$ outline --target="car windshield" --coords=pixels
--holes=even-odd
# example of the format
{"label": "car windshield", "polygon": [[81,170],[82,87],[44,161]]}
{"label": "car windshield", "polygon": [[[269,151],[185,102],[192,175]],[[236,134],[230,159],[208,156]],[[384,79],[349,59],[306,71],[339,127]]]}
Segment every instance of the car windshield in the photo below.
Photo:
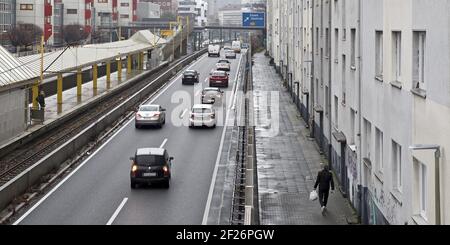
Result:
{"label": "car windshield", "polygon": [[164,156],[150,155],[141,155],[136,157],[136,164],[140,166],[160,166],[165,165],[165,161]]}
{"label": "car windshield", "polygon": [[212,113],[212,110],[207,108],[194,108],[193,111],[193,113],[199,114],[203,114]]}
{"label": "car windshield", "polygon": [[139,111],[148,112],[154,112],[159,111],[159,107],[157,106],[142,106]]}

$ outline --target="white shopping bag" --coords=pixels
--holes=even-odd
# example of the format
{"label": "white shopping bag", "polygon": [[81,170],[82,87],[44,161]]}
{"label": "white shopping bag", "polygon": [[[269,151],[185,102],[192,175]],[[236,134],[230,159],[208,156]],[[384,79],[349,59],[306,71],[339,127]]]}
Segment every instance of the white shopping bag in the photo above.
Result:
{"label": "white shopping bag", "polygon": [[317,190],[313,190],[310,194],[310,200],[313,201],[317,200],[318,199],[318,195],[316,191]]}

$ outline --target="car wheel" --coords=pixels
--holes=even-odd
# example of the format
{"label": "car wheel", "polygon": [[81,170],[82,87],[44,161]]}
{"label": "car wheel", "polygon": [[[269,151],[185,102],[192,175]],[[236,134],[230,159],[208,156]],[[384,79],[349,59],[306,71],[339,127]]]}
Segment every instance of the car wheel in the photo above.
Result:
{"label": "car wheel", "polygon": [[163,185],[164,188],[169,189],[170,187],[170,180],[168,180],[164,182]]}
{"label": "car wheel", "polygon": [[214,130],[216,128],[216,124],[215,123],[212,127]]}
{"label": "car wheel", "polygon": [[136,123],[135,127],[136,129],[140,129],[140,125],[137,125]]}
{"label": "car wheel", "polygon": [[132,180],[130,187],[131,185],[131,189],[136,189],[137,187],[136,182],[135,184]]}

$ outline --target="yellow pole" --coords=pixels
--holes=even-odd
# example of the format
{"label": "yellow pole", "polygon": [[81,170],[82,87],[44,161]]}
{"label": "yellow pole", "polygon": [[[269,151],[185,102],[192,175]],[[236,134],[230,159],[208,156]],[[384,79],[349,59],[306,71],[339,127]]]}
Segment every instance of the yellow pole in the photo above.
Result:
{"label": "yellow pole", "polygon": [[61,73],[58,73],[57,78],[57,102],[58,104],[62,104],[63,96],[63,77]]}
{"label": "yellow pole", "polygon": [[35,80],[37,81],[33,84],[32,89],[32,95],[33,109],[38,109],[38,104],[37,99],[39,91],[39,80]]}
{"label": "yellow pole", "polygon": [[80,68],[78,68],[77,73],[77,96],[80,97],[82,96],[82,69]]}
{"label": "yellow pole", "polygon": [[118,81],[120,82],[122,79],[122,63],[120,55],[118,58],[117,64],[118,70],[117,68],[118,74]]}
{"label": "yellow pole", "polygon": [[97,82],[98,80],[98,66],[99,65],[95,64],[93,66],[93,89],[96,90],[97,90],[98,86]]}
{"label": "yellow pole", "polygon": [[108,90],[110,88],[111,78],[111,65],[110,61],[107,61],[106,66],[106,78],[107,86]]}
{"label": "yellow pole", "polygon": [[33,107],[34,109],[38,109],[38,103],[36,100],[37,96],[38,98],[39,90],[39,84],[43,82],[43,78],[44,54],[44,37],[42,34],[41,38],[40,51],[41,56],[40,57],[40,80],[39,80],[33,85],[32,90],[32,99]]}
{"label": "yellow pole", "polygon": [[131,74],[132,66],[132,55],[130,55],[132,54],[128,55],[127,60],[127,75],[130,75]]}

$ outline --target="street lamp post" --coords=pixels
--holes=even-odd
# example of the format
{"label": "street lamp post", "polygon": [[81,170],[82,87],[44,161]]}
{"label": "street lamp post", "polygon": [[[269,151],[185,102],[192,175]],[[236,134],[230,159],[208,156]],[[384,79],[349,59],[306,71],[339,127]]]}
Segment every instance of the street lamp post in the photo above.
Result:
{"label": "street lamp post", "polygon": [[410,150],[416,151],[423,150],[435,150],[435,207],[436,225],[441,225],[441,220],[440,199],[440,165],[441,151],[441,147],[438,145],[414,145],[410,147]]}

